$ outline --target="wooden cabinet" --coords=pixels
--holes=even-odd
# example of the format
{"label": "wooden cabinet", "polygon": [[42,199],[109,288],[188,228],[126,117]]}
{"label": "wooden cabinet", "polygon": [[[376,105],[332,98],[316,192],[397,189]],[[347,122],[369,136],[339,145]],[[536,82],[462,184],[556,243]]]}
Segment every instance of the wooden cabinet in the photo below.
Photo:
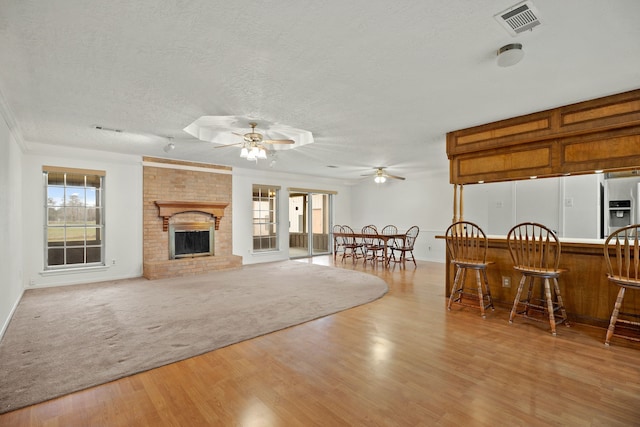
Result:
{"label": "wooden cabinet", "polygon": [[619,94],[456,131],[447,133],[447,154],[450,161],[450,181],[454,184],[463,184],[523,179],[533,176],[541,177],[588,173],[598,170],[630,169],[640,166],[640,89]]}

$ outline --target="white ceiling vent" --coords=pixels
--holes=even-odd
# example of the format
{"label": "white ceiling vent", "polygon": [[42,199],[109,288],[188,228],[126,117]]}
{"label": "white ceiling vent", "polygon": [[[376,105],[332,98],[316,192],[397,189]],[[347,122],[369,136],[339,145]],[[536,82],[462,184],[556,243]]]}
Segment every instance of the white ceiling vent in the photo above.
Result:
{"label": "white ceiling vent", "polygon": [[493,16],[512,36],[516,36],[521,33],[532,29],[541,24],[538,13],[531,1],[528,0],[517,4]]}

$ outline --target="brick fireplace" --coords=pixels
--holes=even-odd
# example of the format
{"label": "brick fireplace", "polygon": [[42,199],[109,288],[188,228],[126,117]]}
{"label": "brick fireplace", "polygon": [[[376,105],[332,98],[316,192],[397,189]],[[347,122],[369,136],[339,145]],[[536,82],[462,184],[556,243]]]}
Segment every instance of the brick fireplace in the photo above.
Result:
{"label": "brick fireplace", "polygon": [[[217,270],[242,267],[242,258],[232,254],[232,183],[231,168],[229,167],[148,157],[143,157],[143,276],[150,279],[194,275]],[[183,228],[191,223],[196,229],[210,229],[215,231],[213,242],[212,255],[187,257],[171,259],[169,232],[170,226]]]}

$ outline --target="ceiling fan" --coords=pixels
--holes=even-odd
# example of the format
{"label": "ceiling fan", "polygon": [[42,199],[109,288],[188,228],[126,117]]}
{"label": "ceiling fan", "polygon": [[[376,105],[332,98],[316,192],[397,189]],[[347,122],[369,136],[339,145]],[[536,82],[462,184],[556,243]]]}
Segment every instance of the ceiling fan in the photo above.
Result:
{"label": "ceiling fan", "polygon": [[267,150],[263,144],[294,144],[296,141],[289,139],[264,139],[263,135],[255,131],[257,123],[253,122],[250,122],[251,132],[240,134],[236,132],[231,132],[234,134],[243,137],[243,141],[236,143],[217,146],[214,148],[221,148],[231,146],[242,146],[241,157],[251,161],[267,158]]}
{"label": "ceiling fan", "polygon": [[406,178],[394,175],[389,174],[385,172],[386,167],[375,167],[377,168],[373,168],[377,171],[373,174],[369,174],[363,175],[362,176],[370,177],[374,177],[374,181],[377,183],[383,183],[385,182],[387,178],[401,180],[405,180]]}
{"label": "ceiling fan", "polygon": [[240,145],[245,146],[248,148],[256,147],[260,147],[264,144],[294,144],[296,141],[289,139],[264,139],[263,135],[255,131],[255,127],[257,126],[257,123],[253,122],[248,123],[251,127],[251,132],[246,133],[242,134],[235,132],[231,132],[234,134],[243,137],[243,140],[244,141],[232,144],[227,144],[214,147],[219,148],[230,146],[236,146]]}

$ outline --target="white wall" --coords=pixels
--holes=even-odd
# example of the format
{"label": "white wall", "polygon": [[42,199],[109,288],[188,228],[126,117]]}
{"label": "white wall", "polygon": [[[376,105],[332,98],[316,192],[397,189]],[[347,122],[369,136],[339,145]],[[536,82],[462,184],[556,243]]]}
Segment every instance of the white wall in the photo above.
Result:
{"label": "white wall", "polygon": [[414,256],[420,260],[445,262],[445,247],[443,239],[436,239],[435,236],[444,234],[453,217],[453,187],[449,182],[449,173],[446,169],[404,176],[407,180],[403,181],[390,179],[381,184],[374,183],[372,179],[364,181],[353,188],[351,202],[352,222],[346,222],[356,230],[368,224],[373,224],[380,228],[388,224],[393,224],[403,231],[414,225],[419,226],[420,232],[414,246]]}
{"label": "white wall", "polygon": [[[22,170],[22,191],[24,278],[26,287],[37,287],[102,281],[142,276],[142,166],[140,157],[42,144],[29,144],[29,151],[23,155]],[[42,165],[101,170],[106,171],[105,186],[105,256],[106,266],[92,269],[68,269],[61,271],[44,271],[44,252],[45,248],[43,231],[45,192],[42,176]]]}
{"label": "white wall", "polygon": [[[233,213],[233,254],[243,257],[243,264],[250,264],[283,260],[289,259],[288,223],[289,213],[288,188],[300,188],[329,191],[338,191],[334,198],[334,211],[333,224],[352,223],[351,209],[352,203],[352,188],[338,180],[302,176],[280,173],[276,171],[263,171],[240,168],[234,168],[232,181],[233,191],[232,205]],[[252,249],[253,240],[252,217],[252,189],[254,184],[281,186],[279,197],[279,223],[280,231],[279,251],[254,253]]]}
{"label": "white wall", "polygon": [[21,150],[14,138],[10,133],[8,126],[0,115],[0,338],[4,333],[12,314],[23,293],[22,250],[22,239],[21,232],[22,226],[21,203]]}

